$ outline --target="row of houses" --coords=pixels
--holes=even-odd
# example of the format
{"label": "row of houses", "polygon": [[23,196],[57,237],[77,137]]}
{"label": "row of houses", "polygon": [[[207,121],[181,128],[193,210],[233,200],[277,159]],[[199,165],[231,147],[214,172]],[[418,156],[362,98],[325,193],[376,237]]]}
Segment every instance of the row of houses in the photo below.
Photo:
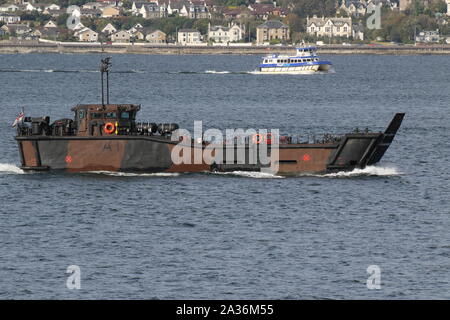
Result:
{"label": "row of houses", "polygon": [[[263,20],[268,20],[273,17],[285,18],[294,7],[279,7],[275,1],[262,3],[258,0],[245,6],[224,6],[216,5],[213,0],[161,0],[133,1],[130,9],[124,9],[122,0],[99,0],[96,2],[88,2],[81,6],[77,15],[91,17],[117,17],[122,16],[128,12],[136,16],[141,16],[147,19],[153,19],[164,18],[175,14],[192,19],[210,19],[213,14],[221,16],[226,19],[255,18]],[[375,6],[381,5],[390,9],[403,11],[409,8],[415,2],[412,0],[342,0],[336,3],[336,13],[340,15],[344,13],[349,16],[358,17],[374,11]],[[31,3],[35,1],[25,2],[22,0],[15,0],[15,4],[8,4],[0,6],[0,12],[35,11],[51,15],[55,17],[67,12],[67,8],[63,8],[59,5],[54,3]],[[450,0],[445,0],[448,6],[447,15],[450,15]],[[417,0],[422,2],[426,5],[430,3],[430,0]]]}
{"label": "row of houses", "polygon": [[[405,11],[415,4],[415,0],[342,0],[341,4],[337,9],[337,13],[341,13],[344,12],[350,16],[358,17],[374,11],[375,6],[382,6],[388,8],[392,10]],[[433,0],[418,0],[422,5],[428,6]],[[447,15],[450,16],[450,0],[444,0],[447,5]]]}
{"label": "row of houses", "polygon": [[[234,23],[227,26],[213,26],[209,25],[207,37],[201,35],[200,31],[193,29],[181,29],[177,31],[177,43],[184,45],[193,45],[201,43],[206,39],[216,43],[227,43],[240,41],[244,39],[245,35],[245,27]],[[118,30],[109,22],[100,32],[108,37],[109,37],[112,42],[124,43],[136,40],[146,41],[150,43],[161,44],[167,42],[167,35],[160,30],[155,30],[151,28],[146,28],[139,24],[137,24],[129,30]],[[74,35],[78,37],[80,41],[87,41],[91,42],[98,41],[99,34],[88,28],[85,27],[75,31]]]}
{"label": "row of houses", "polygon": [[[101,31],[100,33],[93,30],[80,24],[79,23],[73,31],[72,35],[82,42],[96,42],[100,40],[100,35],[104,35],[104,39],[108,39],[114,42],[127,42],[139,40],[146,41],[150,43],[166,43],[166,35],[163,31],[143,27],[142,25],[138,24],[129,30],[118,30],[111,24],[106,25]],[[59,28],[56,23],[50,20],[44,26],[36,28],[32,28],[24,24],[5,24],[0,28],[1,32],[0,35],[12,35],[20,39],[39,39],[37,38],[55,39],[63,34],[67,34],[72,31]]]}
{"label": "row of houses", "polygon": [[[166,34],[160,30],[156,30],[144,27],[140,24],[137,24],[128,30],[119,30],[109,22],[99,33],[79,23],[73,30],[73,35],[81,42],[98,42],[102,34],[104,39],[108,39],[112,42],[116,42],[121,43],[135,41],[145,41],[150,43],[159,44],[166,43],[168,39]],[[208,41],[216,43],[228,44],[232,42],[239,42],[245,39],[246,30],[244,25],[234,23],[230,23],[226,26],[215,25],[213,26],[209,25],[207,34],[203,36],[197,29],[181,29],[177,31],[176,38],[177,43],[184,45],[195,45]],[[56,37],[63,32],[51,19],[43,27],[34,29],[26,25],[20,24],[7,24],[1,27],[4,33],[25,39],[31,39],[44,37],[52,39]],[[269,43],[273,40],[286,41],[290,39],[289,27],[279,21],[268,21],[257,27],[257,44]]]}
{"label": "row of houses", "polygon": [[0,13],[0,21],[3,22],[7,24],[11,24],[18,23],[21,21],[21,17],[17,15],[6,13]]}
{"label": "row of houses", "polygon": [[[177,42],[183,45],[198,44],[203,42],[206,40],[215,43],[229,44],[231,42],[239,42],[245,40],[245,26],[234,23],[231,23],[227,26],[213,26],[209,25],[207,37],[202,37],[199,31],[194,29],[182,29],[178,31],[177,38]],[[257,36],[256,43],[259,44],[265,44],[275,40],[281,42],[290,41],[290,36],[289,27],[281,22],[276,20],[270,20],[260,25],[256,29]]]}
{"label": "row of houses", "polygon": [[398,1],[390,0],[342,0],[341,4],[337,9],[337,13],[345,13],[349,16],[359,17],[367,14],[373,12],[376,6],[383,6],[392,10],[398,10],[399,6],[398,5]]}
{"label": "row of houses", "polygon": [[[79,7],[78,12],[73,13],[74,15],[92,17],[116,17],[125,15],[128,12],[136,16],[141,16],[147,19],[154,19],[165,18],[169,16],[177,15],[191,19],[211,19],[212,15],[221,15],[228,19],[234,19],[237,17],[253,17],[258,19],[267,20],[272,16],[279,17],[286,17],[290,10],[286,8],[278,7],[275,2],[271,3],[254,3],[247,6],[231,7],[215,5],[212,0],[163,0],[133,1],[130,9],[124,8],[122,1],[100,0],[96,2],[89,2]],[[56,17],[67,12],[67,8],[63,8],[57,4],[49,4],[25,2],[18,1],[19,3],[0,6],[0,12],[35,11]]]}
{"label": "row of houses", "polygon": [[76,37],[83,42],[96,42],[99,40],[99,36],[103,35],[105,39],[109,39],[111,42],[120,43],[128,43],[134,41],[144,41],[155,44],[159,44],[166,43],[166,34],[160,30],[151,28],[144,27],[140,24],[137,24],[128,30],[119,30],[110,23],[108,23],[99,33],[89,28],[84,26],[76,28],[74,35]]}
{"label": "row of houses", "polygon": [[38,12],[44,14],[50,15],[55,18],[63,14],[70,13],[75,16],[82,17],[80,16],[94,18],[101,17],[105,18],[118,17],[122,15],[124,11],[123,8],[119,7],[116,2],[111,2],[96,3],[88,3],[80,7],[73,9],[69,12],[68,8],[63,8],[56,4],[34,4],[30,3],[20,4],[12,4],[0,6],[0,13],[4,13],[33,12]]}
{"label": "row of houses", "polygon": [[171,15],[177,14],[180,16],[185,17],[191,19],[211,19],[211,14],[210,9],[205,3],[201,4],[196,4],[191,2],[185,1],[173,2],[169,1],[168,4],[164,3],[159,4],[158,2],[133,2],[131,9],[131,13],[136,16],[141,16],[146,19],[150,19],[165,18]]}

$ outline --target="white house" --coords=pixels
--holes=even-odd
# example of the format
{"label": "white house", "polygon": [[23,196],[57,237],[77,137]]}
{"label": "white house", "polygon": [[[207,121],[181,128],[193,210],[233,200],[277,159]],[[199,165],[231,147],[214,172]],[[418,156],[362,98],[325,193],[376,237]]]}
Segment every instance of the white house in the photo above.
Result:
{"label": "white house", "polygon": [[94,42],[98,41],[98,33],[94,31],[89,28],[85,27],[75,32],[74,35],[79,38],[79,41],[86,42]]}
{"label": "white house", "polygon": [[57,26],[55,22],[51,20],[49,20],[44,26],[44,28],[57,28]]}
{"label": "white house", "polygon": [[106,5],[100,2],[89,2],[82,5],[83,10],[84,9],[102,9],[106,7]]}
{"label": "white house", "polygon": [[178,13],[180,13],[180,12],[183,7],[183,6],[182,2],[173,2],[169,1],[169,3],[167,7],[168,14],[170,15]]}
{"label": "white house", "polygon": [[208,31],[208,39],[216,43],[224,43],[235,42],[239,41],[243,39],[245,35],[245,28],[239,25],[235,24],[231,24],[227,27],[221,26],[209,26]]}
{"label": "white house", "polygon": [[317,15],[312,18],[307,17],[307,33],[319,37],[345,37],[347,38],[352,37],[352,18],[324,18],[326,17],[317,18]]}
{"label": "white house", "polygon": [[61,7],[59,5],[55,4],[49,4],[51,5],[47,5],[43,8],[46,10],[61,10]]}
{"label": "white house", "polygon": [[20,16],[12,15],[14,14],[4,13],[0,13],[0,21],[4,22],[7,24],[12,24],[20,22],[21,20]]}
{"label": "white house", "polygon": [[357,0],[343,0],[340,7],[339,6],[338,10],[346,12],[349,16],[353,15],[354,16],[358,16],[367,14],[366,13],[366,4],[361,2]]}
{"label": "white house", "polygon": [[150,3],[148,2],[144,2],[134,1],[132,4],[131,9],[132,10],[130,10],[132,14],[137,16],[138,15],[140,14],[140,11],[144,5],[148,5]]}
{"label": "white house", "polygon": [[416,42],[425,43],[439,43],[441,39],[441,37],[438,30],[435,31],[423,31],[416,35],[415,40]]}
{"label": "white house", "polygon": [[103,33],[108,34],[112,34],[117,32],[117,29],[110,23],[109,23],[100,31]]}
{"label": "white house", "polygon": [[151,2],[150,2],[141,6],[138,12],[139,15],[146,19],[154,19],[163,18],[167,17],[168,13],[167,12],[167,7],[165,4],[159,5],[155,3]]}
{"label": "white house", "polygon": [[111,37],[111,41],[116,42],[121,42],[123,43],[130,42],[131,36],[131,35],[129,32],[121,30],[116,33],[113,34],[109,37]]}
{"label": "white house", "polygon": [[155,30],[147,33],[147,34],[145,37],[146,41],[150,42],[151,43],[160,43],[158,44],[165,43],[166,41],[166,34],[160,30]]}
{"label": "white house", "polygon": [[[192,19],[207,19],[211,18],[211,15],[208,9],[205,5],[185,4],[183,4],[181,8],[176,10],[180,16],[185,17]],[[173,9],[170,11],[173,12]]]}
{"label": "white house", "polygon": [[182,45],[198,44],[202,42],[201,35],[199,31],[195,29],[182,29],[178,30],[177,38],[177,42]]}
{"label": "white house", "polygon": [[14,12],[20,10],[19,6],[18,6],[14,4],[10,4],[8,5],[0,6],[0,12]]}
{"label": "white house", "polygon": [[364,30],[363,26],[358,24],[354,24],[352,27],[352,35],[353,39],[358,40],[364,41]]}
{"label": "white house", "polygon": [[139,23],[136,24],[131,28],[127,31],[130,32],[131,34],[137,32],[139,30],[143,29],[143,26]]}

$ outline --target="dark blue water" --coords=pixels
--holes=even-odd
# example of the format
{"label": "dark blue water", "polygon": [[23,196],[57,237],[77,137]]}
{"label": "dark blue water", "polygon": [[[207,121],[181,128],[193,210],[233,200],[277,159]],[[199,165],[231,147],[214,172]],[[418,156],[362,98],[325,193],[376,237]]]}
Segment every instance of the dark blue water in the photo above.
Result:
{"label": "dark blue water", "polygon": [[[251,74],[260,60],[258,56],[162,56],[128,55],[113,56],[112,103],[142,103],[140,119],[157,122],[174,122],[191,129],[194,120],[203,120],[204,128],[279,128],[281,133],[342,133],[357,127],[383,131],[396,111],[406,112],[405,122],[379,166],[348,174],[286,178],[253,174],[126,175],[101,173],[70,174],[54,173],[23,174],[18,167],[18,155],[11,124],[22,106],[28,116],[51,115],[53,119],[71,116],[70,107],[79,103],[99,103],[99,73],[95,72],[100,55],[0,55],[0,200],[0,299],[179,298],[249,299],[258,298],[291,299],[306,298],[393,298],[450,298],[450,184],[449,165],[450,103],[449,58],[445,56],[327,56],[334,63],[335,73],[309,76],[276,76]],[[66,286],[66,267],[77,264],[81,269],[81,290],[69,290]],[[381,290],[369,290],[366,286],[368,265],[378,265],[381,270]]]}

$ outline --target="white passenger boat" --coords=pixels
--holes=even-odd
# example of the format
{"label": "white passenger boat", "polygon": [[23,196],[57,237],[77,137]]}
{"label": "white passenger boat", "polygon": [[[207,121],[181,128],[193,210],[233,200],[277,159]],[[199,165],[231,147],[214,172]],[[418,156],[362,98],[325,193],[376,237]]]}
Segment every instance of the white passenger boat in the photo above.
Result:
{"label": "white passenger boat", "polygon": [[279,74],[301,74],[319,72],[327,72],[330,68],[332,64],[330,61],[320,60],[316,52],[317,51],[316,47],[310,46],[305,47],[296,48],[296,55],[294,56],[273,54],[263,57],[259,69],[260,73]]}

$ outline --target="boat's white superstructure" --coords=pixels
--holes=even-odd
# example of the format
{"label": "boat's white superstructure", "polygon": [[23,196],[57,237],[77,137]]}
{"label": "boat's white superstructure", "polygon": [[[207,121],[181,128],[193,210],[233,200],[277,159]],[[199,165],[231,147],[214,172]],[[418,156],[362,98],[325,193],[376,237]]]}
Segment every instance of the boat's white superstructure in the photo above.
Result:
{"label": "boat's white superstructure", "polygon": [[306,47],[296,48],[296,55],[294,56],[282,55],[274,54],[263,57],[259,69],[261,73],[278,74],[282,73],[291,74],[297,74],[312,73],[320,71],[325,72],[329,70],[332,64],[330,61],[320,60],[316,52],[317,48],[310,46]]}

